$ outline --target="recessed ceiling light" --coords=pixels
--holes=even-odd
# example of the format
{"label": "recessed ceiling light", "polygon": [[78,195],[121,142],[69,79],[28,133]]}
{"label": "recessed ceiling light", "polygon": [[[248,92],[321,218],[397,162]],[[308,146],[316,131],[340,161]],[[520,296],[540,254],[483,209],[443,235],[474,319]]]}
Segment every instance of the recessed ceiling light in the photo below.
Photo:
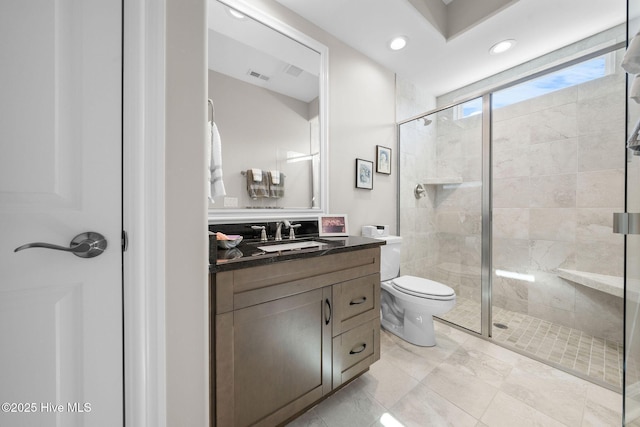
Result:
{"label": "recessed ceiling light", "polygon": [[247,17],[243,14],[234,9],[230,8],[227,8],[228,13],[234,18],[241,20],[246,18]]}
{"label": "recessed ceiling light", "polygon": [[495,44],[489,49],[489,53],[493,55],[495,54],[499,54],[505,52],[510,49],[516,44],[516,40],[512,39],[508,39],[499,42]]}
{"label": "recessed ceiling light", "polygon": [[407,44],[408,40],[406,36],[400,36],[393,38],[389,43],[389,45],[390,49],[395,50],[400,50],[404,48]]}

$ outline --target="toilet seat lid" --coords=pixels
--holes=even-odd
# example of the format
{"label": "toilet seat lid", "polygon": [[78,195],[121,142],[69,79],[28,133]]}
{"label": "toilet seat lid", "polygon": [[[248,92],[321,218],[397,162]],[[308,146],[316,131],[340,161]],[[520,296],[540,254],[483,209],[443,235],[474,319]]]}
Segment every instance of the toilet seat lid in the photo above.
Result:
{"label": "toilet seat lid", "polygon": [[434,299],[450,299],[455,297],[455,291],[447,285],[427,279],[413,276],[402,276],[397,278],[393,279],[393,286],[398,290],[405,293],[420,297]]}

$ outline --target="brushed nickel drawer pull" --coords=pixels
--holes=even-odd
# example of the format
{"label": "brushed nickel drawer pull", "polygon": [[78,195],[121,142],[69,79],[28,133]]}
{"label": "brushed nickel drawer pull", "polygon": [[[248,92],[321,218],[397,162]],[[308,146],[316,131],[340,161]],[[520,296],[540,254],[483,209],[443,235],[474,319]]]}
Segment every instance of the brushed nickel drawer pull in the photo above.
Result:
{"label": "brushed nickel drawer pull", "polygon": [[357,350],[354,349],[350,350],[350,355],[362,353],[366,348],[366,343],[361,343],[357,348],[356,346]]}
{"label": "brushed nickel drawer pull", "polygon": [[358,298],[360,299],[353,300],[348,304],[350,305],[357,305],[362,304],[366,302],[367,298],[363,296],[364,297]]}
{"label": "brushed nickel drawer pull", "polygon": [[[330,323],[332,315],[332,311],[331,304],[328,298],[326,298],[325,301],[325,325],[327,325]],[[329,311],[327,317],[327,306]]]}

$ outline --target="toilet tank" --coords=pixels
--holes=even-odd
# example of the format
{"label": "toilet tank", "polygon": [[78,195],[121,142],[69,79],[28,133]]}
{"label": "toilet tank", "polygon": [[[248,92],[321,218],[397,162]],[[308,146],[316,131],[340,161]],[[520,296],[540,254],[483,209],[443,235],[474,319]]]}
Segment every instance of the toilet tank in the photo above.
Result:
{"label": "toilet tank", "polygon": [[398,277],[400,270],[400,252],[402,240],[402,236],[387,236],[385,237],[376,237],[376,239],[385,240],[386,244],[381,247],[381,281],[389,280]]}

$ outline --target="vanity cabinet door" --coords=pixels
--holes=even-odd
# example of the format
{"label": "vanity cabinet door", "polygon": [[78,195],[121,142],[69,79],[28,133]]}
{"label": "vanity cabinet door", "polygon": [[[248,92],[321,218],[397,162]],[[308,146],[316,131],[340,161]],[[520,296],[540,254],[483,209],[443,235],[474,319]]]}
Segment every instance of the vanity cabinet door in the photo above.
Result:
{"label": "vanity cabinet door", "polygon": [[326,287],[264,303],[216,316],[217,340],[217,426],[277,425],[313,403],[331,390],[331,314],[331,287]]}

